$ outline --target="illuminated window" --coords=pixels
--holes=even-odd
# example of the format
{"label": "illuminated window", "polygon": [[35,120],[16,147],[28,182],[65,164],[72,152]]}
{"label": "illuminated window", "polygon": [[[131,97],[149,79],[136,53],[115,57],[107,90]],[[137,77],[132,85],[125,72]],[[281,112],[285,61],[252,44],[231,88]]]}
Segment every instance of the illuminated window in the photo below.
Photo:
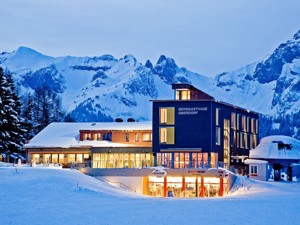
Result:
{"label": "illuminated window", "polygon": [[174,107],[170,107],[172,108],[161,108],[159,109],[160,123],[161,124],[174,125],[174,118],[175,112],[174,114],[175,110]]}
{"label": "illuminated window", "polygon": [[139,134],[137,132],[135,135],[135,142],[139,142]]}
{"label": "illuminated window", "polygon": [[52,163],[58,163],[58,154],[52,154],[52,158],[51,156],[52,159]]}
{"label": "illuminated window", "polygon": [[76,162],[81,163],[83,162],[83,155],[81,154],[76,154]]}
{"label": "illuminated window", "polygon": [[144,142],[148,142],[152,141],[152,133],[143,133],[142,136],[142,141]]}
{"label": "illuminated window", "polygon": [[101,133],[97,133],[95,134],[94,135],[94,140],[101,140]]}
{"label": "illuminated window", "polygon": [[247,150],[249,146],[248,145],[248,138],[246,137],[248,137],[247,133],[244,133],[244,145]]}
{"label": "illuminated window", "polygon": [[190,98],[190,91],[188,90],[176,90],[176,100],[189,100]]}
{"label": "illuminated window", "polygon": [[245,131],[246,131],[246,117],[244,116],[242,116],[242,130]]}
{"label": "illuminated window", "polygon": [[249,132],[250,128],[250,119],[251,118],[247,117],[247,132]]}
{"label": "illuminated window", "polygon": [[160,128],[159,131],[159,138],[160,138],[159,140],[161,144],[174,144],[174,132],[175,134],[174,129],[175,131],[174,127],[163,127],[165,128]]}
{"label": "illuminated window", "polygon": [[84,136],[84,140],[91,140],[91,134],[89,133],[85,133]]}
{"label": "illuminated window", "polygon": [[231,113],[231,128],[235,130],[236,130],[236,114],[235,113]]}
{"label": "illuminated window", "polygon": [[240,136],[240,148],[244,148],[244,141],[243,134],[241,131]]}
{"label": "illuminated window", "polygon": [[257,145],[257,135],[253,135],[253,147],[254,149]]}

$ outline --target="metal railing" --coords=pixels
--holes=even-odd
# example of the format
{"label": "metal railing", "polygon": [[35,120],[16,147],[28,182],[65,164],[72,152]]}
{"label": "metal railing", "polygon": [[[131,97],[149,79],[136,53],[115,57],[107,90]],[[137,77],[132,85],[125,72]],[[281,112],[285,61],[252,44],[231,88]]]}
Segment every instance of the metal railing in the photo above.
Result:
{"label": "metal railing", "polygon": [[95,179],[97,179],[112,185],[115,186],[117,186],[113,184],[117,184],[120,188],[134,192],[136,192],[136,190],[131,188],[131,187],[128,186],[120,182],[113,182],[103,177],[100,178],[99,176],[98,178]]}

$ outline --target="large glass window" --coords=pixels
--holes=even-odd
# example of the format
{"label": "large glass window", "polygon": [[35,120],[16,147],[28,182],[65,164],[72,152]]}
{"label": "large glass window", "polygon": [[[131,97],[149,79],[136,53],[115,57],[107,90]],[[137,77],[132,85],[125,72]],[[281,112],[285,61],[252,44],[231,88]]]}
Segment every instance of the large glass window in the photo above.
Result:
{"label": "large glass window", "polygon": [[31,160],[33,161],[31,162],[35,161],[35,163],[40,163],[40,154],[32,154]]}
{"label": "large glass window", "polygon": [[164,178],[162,177],[163,178],[153,177],[149,177],[148,194],[151,196],[163,197],[164,183]]}
{"label": "large glass window", "polygon": [[52,154],[52,163],[58,163],[58,154]]}
{"label": "large glass window", "polygon": [[67,154],[67,163],[72,163],[76,161],[75,158],[75,154]]}
{"label": "large glass window", "polygon": [[131,154],[125,153],[94,153],[93,156],[93,168],[139,168],[153,166],[153,158],[152,154],[148,153],[129,153]]}
{"label": "large glass window", "polygon": [[173,127],[162,127],[164,128],[160,128],[159,131],[160,144],[174,144],[175,142],[175,128]]}
{"label": "large glass window", "polygon": [[83,154],[76,154],[76,162],[81,163],[83,162]]}
{"label": "large glass window", "polygon": [[174,119],[175,115],[175,111],[174,107],[169,107],[171,108],[161,108],[159,109],[160,123],[161,124],[174,125],[175,117]]}

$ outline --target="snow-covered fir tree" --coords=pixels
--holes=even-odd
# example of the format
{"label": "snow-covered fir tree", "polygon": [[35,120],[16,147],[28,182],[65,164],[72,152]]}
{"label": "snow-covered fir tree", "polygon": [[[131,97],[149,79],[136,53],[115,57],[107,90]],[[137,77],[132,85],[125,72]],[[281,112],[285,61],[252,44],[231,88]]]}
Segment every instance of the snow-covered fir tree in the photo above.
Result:
{"label": "snow-covered fir tree", "polygon": [[8,152],[6,151],[15,152],[22,151],[22,147],[25,142],[24,134],[25,136],[25,131],[22,127],[23,120],[20,115],[21,109],[21,105],[19,99],[16,92],[14,82],[10,73],[5,74],[2,68],[0,66],[0,147],[2,152]]}

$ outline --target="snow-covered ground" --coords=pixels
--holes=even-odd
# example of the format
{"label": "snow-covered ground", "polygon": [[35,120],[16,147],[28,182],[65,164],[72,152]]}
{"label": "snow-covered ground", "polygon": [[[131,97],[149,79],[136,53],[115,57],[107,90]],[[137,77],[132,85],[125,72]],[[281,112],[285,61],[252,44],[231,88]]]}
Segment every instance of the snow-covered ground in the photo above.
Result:
{"label": "snow-covered ground", "polygon": [[104,224],[130,224],[134,225],[163,224],[178,224],[182,225],[203,224],[219,224],[223,225],[244,224],[300,224],[300,182],[265,182],[249,180],[243,177],[239,177],[230,194],[222,198],[204,198],[190,199],[156,198],[144,196],[135,193],[127,192],[111,186],[96,179],[82,174],[75,170],[55,168],[32,167],[11,167],[1,164],[0,169],[0,224],[6,225],[11,224],[33,225],[40,224],[73,224],[83,225]]}

